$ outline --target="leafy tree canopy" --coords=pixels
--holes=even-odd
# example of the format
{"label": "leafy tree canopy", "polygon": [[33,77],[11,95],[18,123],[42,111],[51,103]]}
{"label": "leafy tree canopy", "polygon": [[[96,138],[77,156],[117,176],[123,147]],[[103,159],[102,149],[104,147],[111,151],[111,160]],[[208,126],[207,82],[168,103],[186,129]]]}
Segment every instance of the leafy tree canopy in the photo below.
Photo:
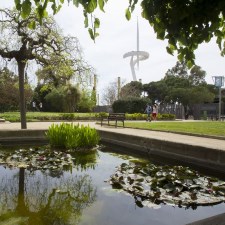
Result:
{"label": "leafy tree canopy", "polygon": [[130,81],[132,82],[128,83],[122,87],[120,93],[120,97],[121,99],[125,99],[133,97],[141,97],[142,91],[142,83],[137,81]]}
{"label": "leafy tree canopy", "polygon": [[212,85],[207,85],[205,80],[206,72],[200,68],[202,67],[196,65],[189,71],[186,64],[183,62],[177,62],[175,66],[167,71],[165,78],[157,82],[152,82],[144,85],[144,91],[148,93],[148,98],[159,101],[162,103],[181,103],[184,107],[186,113],[188,109],[191,109],[193,105],[197,103],[212,102],[215,96],[215,87]]}
{"label": "leafy tree canopy", "polygon": [[[215,36],[218,45],[221,51],[221,55],[225,56],[225,42],[224,38],[225,32],[225,25],[224,21],[225,13],[225,0],[182,0],[184,1],[176,0],[141,0],[142,13],[142,17],[149,21],[151,27],[153,27],[158,39],[164,40],[168,40],[167,52],[172,55],[177,51],[179,60],[185,60],[190,68],[194,63],[195,57],[194,52],[201,43],[210,41]],[[104,12],[104,6],[107,0],[67,0],[67,2],[72,2],[76,6],[82,5],[85,21],[85,27],[87,27],[92,39],[95,39],[99,34],[95,31],[100,25],[99,19],[94,17],[93,13],[97,7]],[[21,11],[21,17],[26,18],[30,13],[32,7],[35,7],[40,20],[47,14],[46,8],[50,4],[54,14],[58,12],[65,0],[56,1],[58,0],[15,0],[16,8]],[[126,18],[129,20],[138,0],[129,0],[129,4],[126,13]],[[90,25],[90,17],[92,22]]]}

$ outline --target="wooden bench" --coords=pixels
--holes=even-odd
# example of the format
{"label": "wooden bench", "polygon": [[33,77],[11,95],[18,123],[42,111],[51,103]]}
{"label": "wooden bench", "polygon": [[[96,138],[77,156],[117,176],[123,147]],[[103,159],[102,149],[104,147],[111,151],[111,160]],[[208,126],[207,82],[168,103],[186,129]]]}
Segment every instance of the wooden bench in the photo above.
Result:
{"label": "wooden bench", "polygon": [[108,113],[110,114],[106,117],[102,117],[101,120],[101,127],[102,125],[104,120],[107,120],[108,122],[108,126],[109,124],[110,126],[109,121],[115,121],[115,127],[117,127],[117,122],[120,121],[123,123],[123,127],[124,127],[125,113]]}
{"label": "wooden bench", "polygon": [[224,121],[225,119],[225,115],[221,115],[220,117],[221,121]]}
{"label": "wooden bench", "polygon": [[[219,119],[219,117],[216,115],[211,115],[210,118],[211,120],[215,120],[218,121]],[[225,115],[221,115],[220,118],[220,120],[223,121],[225,120]]]}

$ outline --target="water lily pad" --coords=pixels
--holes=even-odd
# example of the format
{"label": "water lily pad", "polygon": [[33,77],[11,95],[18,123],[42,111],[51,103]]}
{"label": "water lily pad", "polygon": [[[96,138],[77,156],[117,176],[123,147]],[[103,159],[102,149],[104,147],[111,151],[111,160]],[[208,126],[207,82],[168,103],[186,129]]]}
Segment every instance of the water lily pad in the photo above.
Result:
{"label": "water lily pad", "polygon": [[199,175],[199,173],[187,167],[177,166],[173,167],[165,166],[158,166],[150,164],[148,165],[140,165],[131,163],[129,164],[123,163],[111,177],[109,183],[115,188],[120,188],[134,196],[136,204],[140,207],[145,207],[143,206],[152,207],[156,203],[162,203],[172,205],[176,205],[180,207],[190,207],[195,208],[199,205],[211,205],[218,204],[225,201],[225,182],[209,177]]}

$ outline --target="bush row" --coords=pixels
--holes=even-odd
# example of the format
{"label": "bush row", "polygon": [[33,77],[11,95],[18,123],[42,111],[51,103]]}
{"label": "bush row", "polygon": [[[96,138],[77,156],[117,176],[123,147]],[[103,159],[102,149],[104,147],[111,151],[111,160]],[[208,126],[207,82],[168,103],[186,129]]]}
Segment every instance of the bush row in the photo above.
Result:
{"label": "bush row", "polygon": [[143,113],[145,110],[147,104],[150,103],[151,105],[151,103],[150,99],[146,98],[132,98],[130,99],[122,100],[118,100],[113,103],[112,107],[114,112],[117,113]]}
{"label": "bush row", "polygon": [[[100,112],[100,113],[89,113],[84,114],[80,113],[62,113],[64,114],[56,113],[54,114],[52,113],[48,115],[46,114],[38,113],[33,115],[32,113],[28,114],[27,115],[27,120],[28,122],[35,121],[58,121],[62,120],[63,121],[74,121],[79,120],[77,121],[86,120],[97,120],[102,117],[107,117],[109,113],[104,112]],[[129,114],[131,113],[126,113],[126,120],[145,120],[147,116],[146,115],[146,114],[141,113],[137,113]],[[9,113],[5,114],[2,114],[1,117],[8,121],[13,122],[20,122],[20,115],[18,114],[14,114],[10,115]],[[157,117],[158,120],[173,120],[175,119],[175,115],[173,114],[158,114]]]}

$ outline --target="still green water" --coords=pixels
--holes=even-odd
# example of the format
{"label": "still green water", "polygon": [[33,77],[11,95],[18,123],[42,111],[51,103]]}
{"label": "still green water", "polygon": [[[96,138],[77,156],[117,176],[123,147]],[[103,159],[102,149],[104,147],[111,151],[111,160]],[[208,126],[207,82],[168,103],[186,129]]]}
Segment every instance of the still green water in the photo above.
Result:
{"label": "still green water", "polygon": [[162,205],[158,209],[146,207],[141,208],[136,205],[134,199],[131,195],[113,190],[111,185],[107,181],[115,171],[117,166],[134,158],[129,156],[112,153],[108,148],[88,155],[75,155],[75,167],[64,170],[52,172],[47,170],[43,172],[39,170],[32,172],[22,168],[18,169],[6,168],[0,165],[0,225],[151,225],[180,225],[185,224],[225,212],[225,203],[212,206],[198,207],[194,210],[190,208],[186,209],[168,205]]}

